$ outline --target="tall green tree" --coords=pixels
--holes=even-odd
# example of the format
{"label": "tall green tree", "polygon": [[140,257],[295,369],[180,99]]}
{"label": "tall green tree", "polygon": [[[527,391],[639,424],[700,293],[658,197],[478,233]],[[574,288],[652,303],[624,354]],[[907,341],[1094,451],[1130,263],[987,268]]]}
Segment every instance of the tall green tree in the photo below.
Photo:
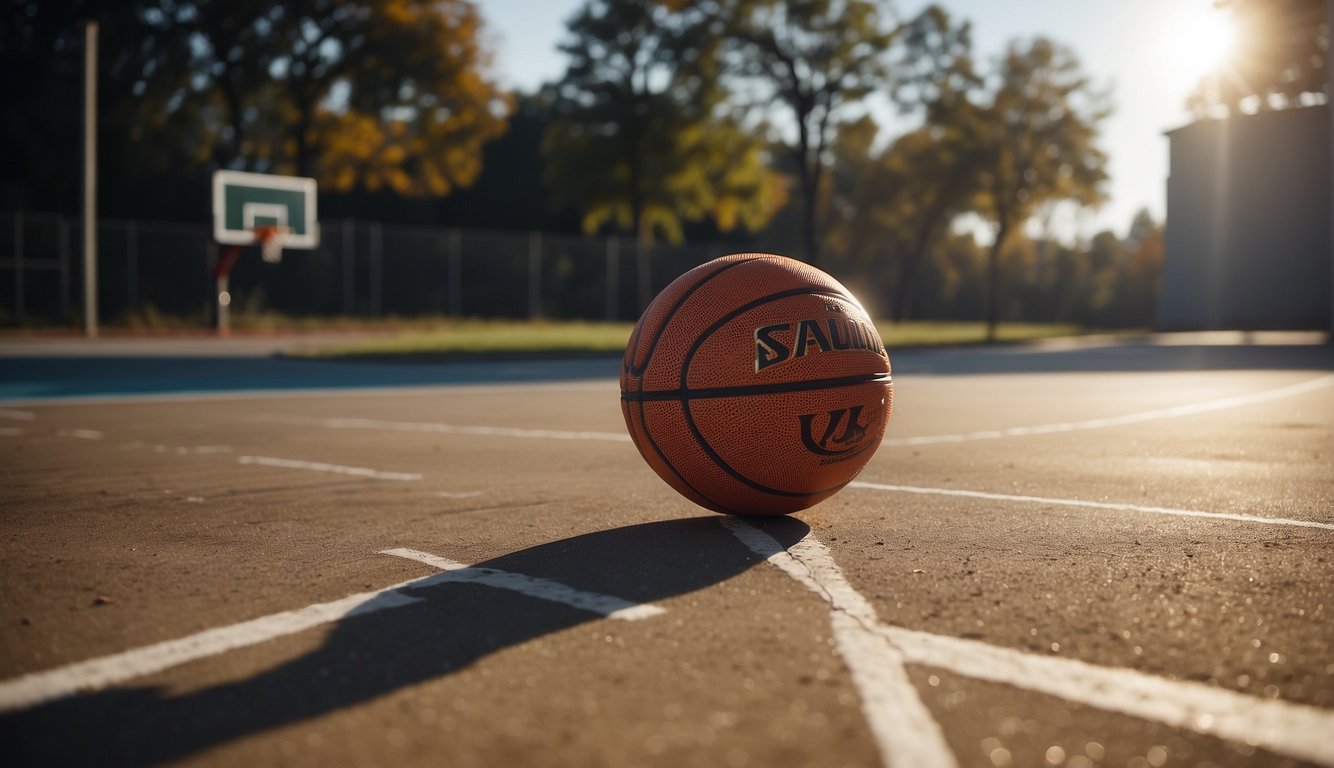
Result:
{"label": "tall green tree", "polygon": [[994,340],[1001,300],[1000,259],[1010,237],[1044,202],[1068,199],[1087,206],[1103,201],[1106,156],[1096,145],[1099,123],[1109,112],[1106,95],[1095,88],[1073,52],[1042,37],[1010,44],[978,106],[964,106],[960,119],[970,120],[982,153],[979,203],[994,224],[994,237],[987,256],[987,340]]}
{"label": "tall green tree", "polygon": [[583,211],[585,231],[593,232],[610,223],[648,243],[659,233],[672,242],[683,239],[683,222],[711,217],[724,231],[739,224],[754,229],[763,225],[781,201],[781,186],[768,168],[764,144],[749,135],[730,111],[720,69],[716,9],[709,3],[675,3],[664,0],[590,0],[569,22],[568,35],[559,48],[570,58],[565,74],[553,87],[558,117],[544,138],[545,178],[558,201]]}
{"label": "tall green tree", "polygon": [[808,262],[820,263],[823,222],[819,199],[831,160],[830,148],[840,126],[858,118],[861,99],[889,87],[888,49],[904,27],[883,16],[880,4],[871,0],[730,0],[727,5],[730,25],[732,68],[760,104],[780,104],[790,113],[794,134],[786,143],[797,178],[802,217],[803,254]]}

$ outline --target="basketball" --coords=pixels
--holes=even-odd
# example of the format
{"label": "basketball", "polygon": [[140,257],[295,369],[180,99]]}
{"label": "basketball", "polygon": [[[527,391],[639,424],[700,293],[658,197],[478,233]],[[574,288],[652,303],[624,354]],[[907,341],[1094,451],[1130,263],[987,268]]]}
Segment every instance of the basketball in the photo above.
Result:
{"label": "basketball", "polygon": [[682,274],[650,303],[634,329],[626,349],[621,376],[621,405],[627,428],[642,457],[667,484],[698,505],[720,513],[758,516],[787,514],[810,507],[836,493],[859,473],[879,446],[892,411],[891,363],[871,319],[850,292],[831,276],[802,262],[772,254],[735,254],[716,259]]}

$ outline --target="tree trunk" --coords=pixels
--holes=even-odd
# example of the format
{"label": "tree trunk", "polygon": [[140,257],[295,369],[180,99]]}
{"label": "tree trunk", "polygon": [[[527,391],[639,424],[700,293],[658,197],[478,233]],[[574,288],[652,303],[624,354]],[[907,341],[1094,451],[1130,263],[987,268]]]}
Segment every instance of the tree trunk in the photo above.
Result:
{"label": "tree trunk", "polygon": [[220,163],[225,167],[230,167],[233,162],[241,159],[243,170],[253,170],[250,159],[242,156],[244,145],[244,108],[239,91],[239,86],[232,82],[229,73],[223,80],[222,90],[228,114],[228,121],[233,131],[227,163]]}
{"label": "tree trunk", "polygon": [[802,109],[799,100],[794,107],[798,124],[798,139],[795,154],[800,177],[799,182],[802,193],[802,233],[804,256],[805,261],[813,266],[819,266],[819,239],[818,232],[817,199],[819,180],[818,172],[820,159],[817,153],[812,164],[812,152],[810,132],[806,121],[810,110]]}
{"label": "tree trunk", "polygon": [[297,161],[297,176],[307,177],[312,175],[313,164],[309,142],[309,122],[308,112],[302,108],[300,118],[297,125],[295,134]]}
{"label": "tree trunk", "polygon": [[[820,262],[816,191],[817,182],[813,179],[808,179],[803,181],[803,243],[805,259],[807,263],[818,267]],[[810,173],[806,173],[802,176],[811,177]]]}
{"label": "tree trunk", "polygon": [[1010,228],[1009,222],[1001,221],[998,228],[996,236],[988,252],[988,283],[986,320],[987,324],[986,341],[993,344],[996,340],[996,335],[999,313],[999,258]]}

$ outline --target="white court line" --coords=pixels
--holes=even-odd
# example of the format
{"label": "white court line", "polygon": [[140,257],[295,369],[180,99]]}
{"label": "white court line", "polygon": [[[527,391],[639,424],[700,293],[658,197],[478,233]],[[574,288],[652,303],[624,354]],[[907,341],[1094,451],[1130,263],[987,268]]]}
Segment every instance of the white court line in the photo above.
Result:
{"label": "white court line", "polygon": [[155,453],[173,453],[177,455],[202,455],[225,454],[233,453],[232,446],[222,445],[182,446],[171,446],[159,444],[151,446]]}
{"label": "white court line", "polygon": [[936,667],[967,677],[999,683],[1219,738],[1254,745],[1275,753],[1327,766],[1334,766],[1334,711],[1247,695],[1200,683],[1171,680],[1123,668],[1103,667],[1076,660],[1021,652],[972,640],[959,639],[882,625],[882,633],[902,651],[909,662]]}
{"label": "white court line", "polygon": [[482,491],[451,492],[449,491],[441,491],[436,494],[442,498],[457,499],[474,498],[482,495]]}
{"label": "white court line", "polygon": [[1198,683],[1174,681],[1123,668],[1103,667],[1076,660],[1026,653],[978,642],[895,627],[879,621],[867,601],[846,580],[826,547],[809,535],[786,551],[773,538],[743,521],[731,519],[724,522],[744,544],[827,601],[834,612],[852,616],[875,622],[875,631],[890,642],[905,662],[935,667],[966,677],[1009,685],[1145,720],[1158,722],[1223,739],[1244,742],[1279,754],[1334,767],[1334,741],[1327,736],[1334,731],[1334,711],[1251,696]]}
{"label": "white court line", "polygon": [[626,620],[639,620],[663,614],[666,610],[651,604],[637,604],[617,597],[578,590],[556,581],[488,568],[478,568],[427,553],[405,548],[382,550],[380,553],[413,560],[447,571],[449,583],[474,583],[505,589],[529,596],[560,603],[615,619]]}
{"label": "white court line", "polygon": [[574,431],[486,426],[467,426],[425,422],[408,422],[361,418],[319,418],[311,419],[289,418],[281,420],[287,423],[312,425],[333,429],[365,429],[407,432],[453,434],[543,439],[585,440],[621,442],[633,442],[629,434],[618,432]]}
{"label": "white court line", "polygon": [[1129,504],[1019,495],[1000,494],[965,490],[882,484],[854,480],[846,487],[883,491],[931,495],[940,495],[1023,503],[1034,503],[1052,505],[1138,512],[1186,517],[1208,518],[1253,523],[1314,528],[1334,530],[1334,524],[1314,521],[1232,513],[1220,513]]}
{"label": "white court line", "polygon": [[23,421],[33,421],[36,417],[34,413],[24,411],[5,409],[0,409],[0,418]]}
{"label": "white court line", "polygon": [[241,464],[307,470],[383,480],[410,481],[422,480],[422,475],[418,473],[385,472],[367,468],[331,464],[320,462],[287,459],[259,456],[241,456],[236,459]]}
{"label": "white court line", "polygon": [[1172,407],[1132,413],[1119,416],[1078,421],[961,433],[884,439],[881,446],[909,446],[954,443],[1010,437],[1058,433],[1106,428],[1234,408],[1296,396],[1334,385],[1334,375],[1327,375],[1296,384],[1263,391]]}
{"label": "white court line", "polygon": [[322,603],[205,631],[188,636],[40,672],[32,673],[0,683],[0,712],[24,709],[82,692],[95,690],[235,649],[257,644],[353,616],[411,604],[422,600],[397,591],[409,587],[429,586],[441,576],[433,575],[373,591],[354,594],[332,602]]}
{"label": "white court line", "polygon": [[[952,434],[884,439],[881,444],[888,446],[906,446],[966,442],[976,440],[1098,429],[1239,407],[1295,396],[1334,385],[1334,375],[1328,375],[1296,384],[1265,391],[1166,408],[1127,414],[1120,416],[1079,421]],[[524,438],[632,442],[628,434],[618,432],[572,431],[421,422],[396,421],[364,418],[279,418],[282,422],[318,426],[333,429],[357,429]]]}
{"label": "white court line", "polygon": [[862,702],[862,708],[880,752],[884,765],[890,768],[954,768],[957,764],[939,726],[920,699],[903,666],[905,660],[901,652],[878,632],[878,617],[872,605],[846,581],[824,545],[811,535],[786,550],[772,537],[740,519],[728,517],[719,521],[749,548],[822,597],[831,607],[831,624],[837,648],[847,665]]}
{"label": "white court line", "polygon": [[424,598],[408,594],[404,591],[449,583],[474,582],[566,604],[612,618],[635,620],[664,613],[658,606],[634,604],[604,595],[579,591],[554,581],[526,577],[492,569],[478,569],[424,553],[404,549],[385,551],[404,558],[406,552],[421,556],[412,558],[446,570],[440,573],[349,596],[198,633],[189,636],[26,675],[0,682],[0,713],[24,709],[84,692],[92,691],[236,649],[251,646],[345,619],[421,602]]}
{"label": "white court line", "polygon": [[201,455],[228,454],[233,452],[233,447],[226,445],[176,446],[161,444],[148,444],[141,441],[133,441],[121,444],[120,448],[124,450],[147,448],[157,453],[171,453],[177,455]]}
{"label": "white court line", "polygon": [[55,434],[60,437],[67,437],[79,439],[96,440],[104,439],[104,433],[97,430],[76,428],[72,429],[62,429],[57,430]]}
{"label": "white court line", "polygon": [[187,392],[137,393],[72,396],[43,396],[0,398],[0,403],[11,406],[82,405],[96,405],[210,402],[279,399],[302,399],[348,397],[400,397],[465,392],[493,392],[498,388],[522,390],[574,391],[589,390],[603,390],[614,391],[616,379],[610,377],[603,379],[597,378],[542,382],[527,381],[465,382],[415,386],[377,386],[336,388],[322,387],[299,389],[258,389]]}

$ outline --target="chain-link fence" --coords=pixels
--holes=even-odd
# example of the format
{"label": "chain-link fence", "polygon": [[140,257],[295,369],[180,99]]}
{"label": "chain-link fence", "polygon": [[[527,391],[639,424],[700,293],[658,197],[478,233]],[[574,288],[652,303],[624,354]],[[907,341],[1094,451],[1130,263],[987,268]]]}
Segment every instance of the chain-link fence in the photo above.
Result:
{"label": "chain-link fence", "polygon": [[[526,317],[634,320],[652,297],[680,273],[728,251],[720,246],[701,245],[640,247],[633,239],[404,226],[349,219],[322,221],[320,247],[312,251],[286,250],[280,264],[264,264],[254,248],[241,255],[230,275],[233,306],[294,315]],[[216,301],[212,270],[224,247],[214,244],[208,225],[102,219],[97,226],[99,320],[106,323],[149,311],[208,323]],[[46,213],[0,212],[0,325],[77,324],[82,308],[82,228],[80,219]]]}

